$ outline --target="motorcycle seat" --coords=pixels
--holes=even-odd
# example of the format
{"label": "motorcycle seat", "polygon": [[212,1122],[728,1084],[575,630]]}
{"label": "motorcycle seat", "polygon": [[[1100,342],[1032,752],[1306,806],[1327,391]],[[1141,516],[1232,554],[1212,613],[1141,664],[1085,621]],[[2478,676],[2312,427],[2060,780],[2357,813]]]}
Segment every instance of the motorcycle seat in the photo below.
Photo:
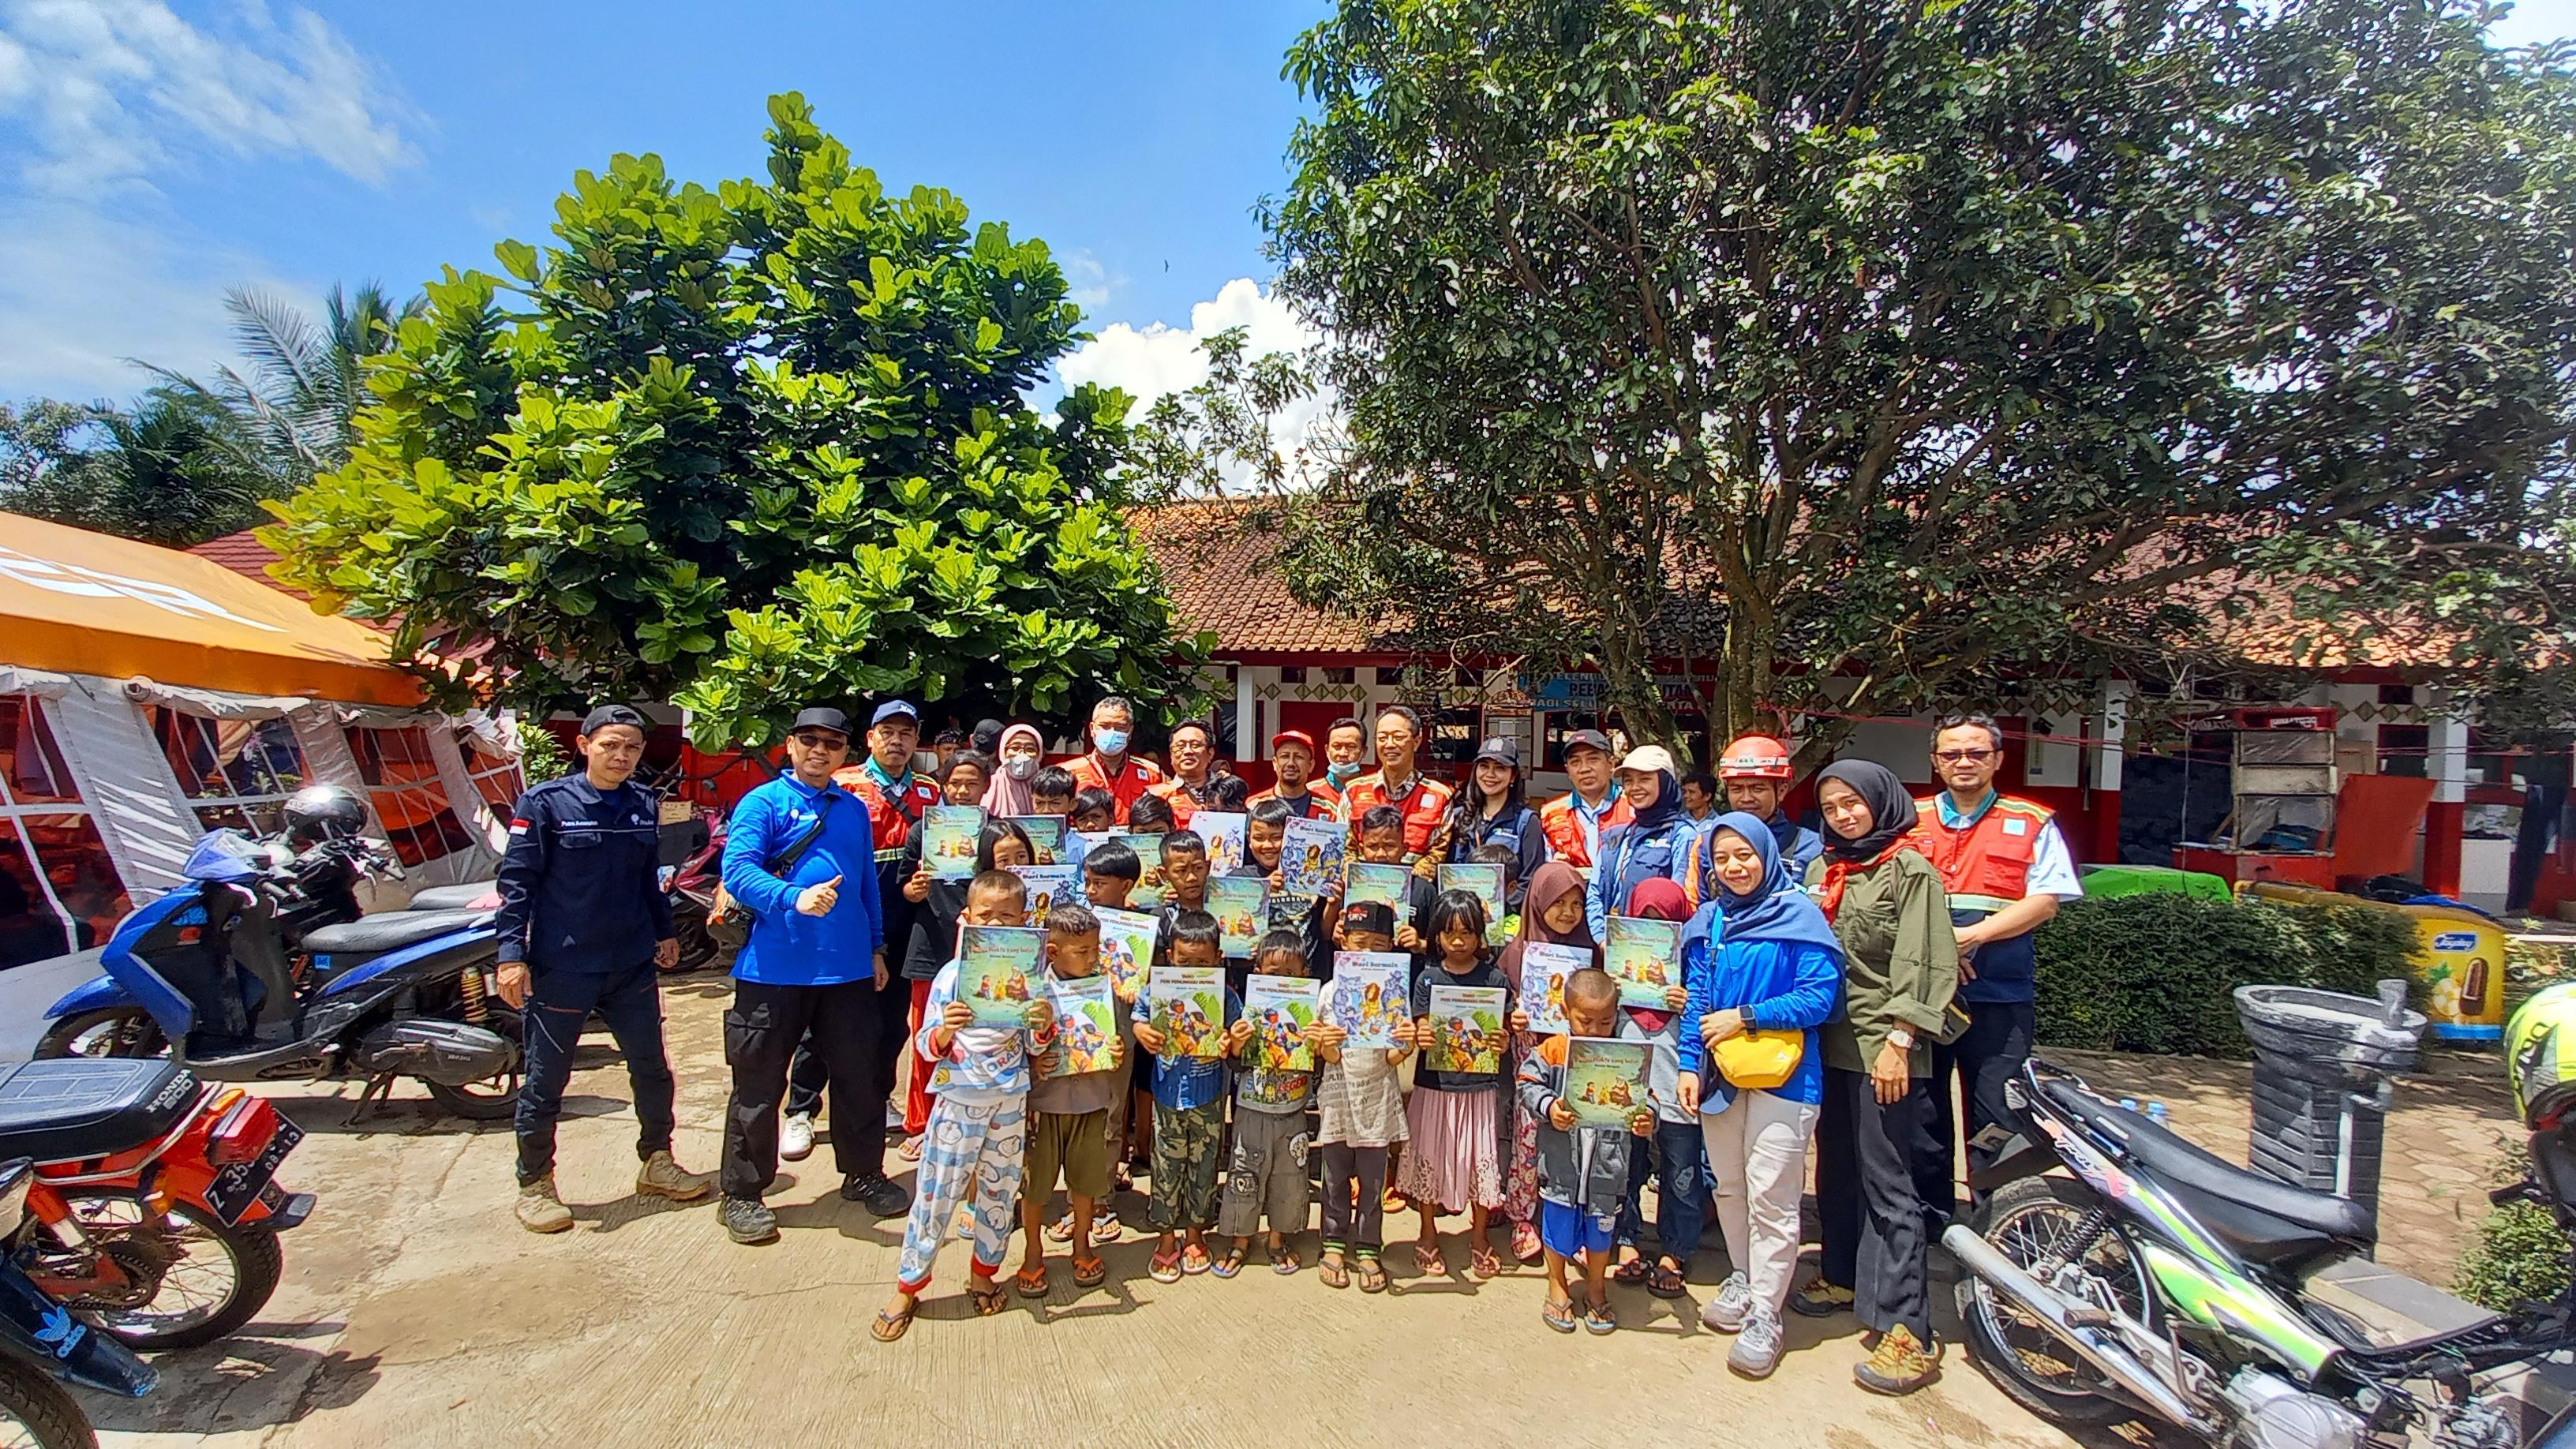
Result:
{"label": "motorcycle seat", "polygon": [[468,928],[480,921],[489,913],[467,910],[389,912],[367,916],[355,921],[331,924],[306,932],[302,939],[305,948],[318,956],[353,957],[377,955]]}
{"label": "motorcycle seat", "polygon": [[31,1061],[0,1067],[0,1159],[23,1157],[50,1162],[105,1156],[155,1142],[177,1125],[194,1106],[199,1090],[195,1077],[167,1059],[68,1058]]}
{"label": "motorcycle seat", "polygon": [[2339,1251],[2366,1250],[2376,1242],[2375,1212],[2355,1201],[2290,1185],[2225,1161],[2140,1113],[2099,1100],[2070,1081],[2051,1079],[2042,1086],[2054,1106],[2125,1142],[2134,1166],[2174,1192],[2197,1221],[2245,1261],[2295,1271]]}
{"label": "motorcycle seat", "polygon": [[414,912],[461,910],[475,908],[478,902],[497,894],[497,881],[486,880],[452,885],[430,887],[414,892],[407,909]]}

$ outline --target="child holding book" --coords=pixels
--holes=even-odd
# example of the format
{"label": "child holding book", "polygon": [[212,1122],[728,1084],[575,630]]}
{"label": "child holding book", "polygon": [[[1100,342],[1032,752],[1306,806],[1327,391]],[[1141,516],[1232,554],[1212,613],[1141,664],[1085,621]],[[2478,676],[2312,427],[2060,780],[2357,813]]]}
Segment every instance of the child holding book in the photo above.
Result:
{"label": "child holding book", "polygon": [[[1600,965],[1601,953],[1585,919],[1584,879],[1576,867],[1552,860],[1534,872],[1524,893],[1518,933],[1505,948],[1498,965],[1508,981],[1521,985],[1527,948],[1532,945],[1568,946],[1587,952],[1592,965]],[[1537,1154],[1540,1116],[1516,1100],[1512,1106],[1513,1132],[1507,1170],[1504,1213],[1513,1224],[1512,1248],[1515,1258],[1524,1263],[1538,1260],[1543,1250],[1537,1226],[1540,1200]],[[1527,1031],[1514,1032],[1514,1070],[1539,1043]]]}
{"label": "child holding book", "polygon": [[[1406,1139],[1408,1127],[1398,1067],[1414,1050],[1409,1039],[1392,1048],[1348,1047],[1343,1030],[1335,1023],[1337,993],[1351,988],[1345,980],[1326,981],[1316,1024],[1308,1032],[1321,1065],[1317,1088],[1321,1116],[1316,1139],[1322,1156],[1322,1249],[1319,1272],[1327,1287],[1344,1288],[1355,1273],[1362,1292],[1383,1292],[1388,1281],[1381,1259],[1384,1200],[1392,1151]],[[1385,904],[1372,902],[1349,908],[1341,928],[1348,950],[1392,951],[1392,912]]]}
{"label": "child holding book", "polygon": [[[1341,949],[1354,952],[1397,953],[1394,909],[1381,902],[1371,901],[1343,908],[1336,923]],[[1403,1160],[1406,1132],[1399,1131],[1387,1141],[1387,1164],[1376,1214],[1400,1212],[1410,1205],[1394,1184]],[[1390,1073],[1398,1099],[1397,1111],[1402,1112],[1413,1085],[1403,1072]],[[1405,1050],[1393,1059],[1399,1063],[1412,1054],[1408,1031]],[[1407,1012],[1410,1016],[1410,980],[1407,984]]]}
{"label": "child holding book", "polygon": [[[1349,847],[1350,858],[1363,863],[1403,865],[1405,853],[1403,816],[1392,806],[1380,805],[1363,812]],[[1415,954],[1417,971],[1422,967],[1424,923],[1437,892],[1432,882],[1415,875],[1408,878],[1406,905],[1396,915],[1394,948]],[[1338,949],[1359,950],[1342,940]]]}
{"label": "child holding book", "polygon": [[[1110,1190],[1107,1124],[1111,1103],[1126,1090],[1123,1031],[1109,1039],[1101,1066],[1093,1070],[1058,1076],[1054,1049],[1041,1056],[1027,1103],[1030,1119],[1026,1174],[1022,1186],[1023,1265],[1014,1282],[1022,1297],[1043,1298],[1049,1290],[1042,1240],[1043,1213],[1060,1177],[1071,1201],[1071,1231],[1073,1275],[1077,1287],[1090,1288],[1106,1281],[1106,1263],[1095,1251],[1094,1211]],[[1047,920],[1046,961],[1051,982],[1084,981],[1100,971],[1100,922],[1086,906],[1067,902],[1054,907]]]}
{"label": "child holding book", "polygon": [[1504,1271],[1487,1238],[1490,1211],[1503,1205],[1500,1111],[1505,1079],[1502,1070],[1461,1070],[1437,1064],[1430,996],[1434,985],[1502,990],[1504,1015],[1511,1030],[1526,1030],[1526,1016],[1513,1008],[1515,993],[1485,945],[1486,916],[1481,902],[1471,893],[1453,890],[1439,894],[1429,913],[1431,967],[1416,974],[1410,997],[1416,1050],[1425,1053],[1407,1109],[1409,1146],[1398,1174],[1398,1189],[1420,1212],[1417,1265],[1425,1276],[1444,1277],[1449,1271],[1438,1242],[1436,1219],[1442,1213],[1470,1212],[1470,1276],[1483,1281]]}
{"label": "child holding book", "polygon": [[[934,1098],[898,1268],[897,1289],[871,1326],[872,1337],[890,1343],[906,1333],[942,1242],[950,1235],[961,1204],[972,1197],[973,1262],[967,1287],[979,1317],[1000,1312],[1005,1294],[994,1280],[1006,1257],[1027,1147],[1027,1115],[1031,1056],[1053,1042],[1053,1009],[1043,993],[1034,993],[1024,1027],[976,1026],[971,1006],[958,998],[960,964],[951,958],[933,980],[927,1023],[915,1036],[915,1051],[934,1063],[928,1086]],[[1015,926],[1026,921],[1026,889],[1019,877],[1003,870],[985,870],[968,885],[965,924]]]}
{"label": "child holding book", "polygon": [[[1275,1274],[1293,1274],[1300,1265],[1291,1237],[1304,1230],[1310,1206],[1307,1154],[1310,1141],[1306,1117],[1315,1075],[1312,1069],[1275,1069],[1262,1065],[1263,1044],[1251,1039],[1244,1049],[1245,1061],[1236,1074],[1234,1138],[1229,1155],[1216,1231],[1232,1242],[1213,1270],[1219,1278],[1235,1277],[1248,1257],[1251,1237],[1267,1213],[1266,1253]],[[1263,937],[1252,959],[1252,974],[1301,978],[1309,973],[1304,939],[1295,931],[1275,930]],[[1300,1034],[1311,1046],[1313,1027],[1310,1023]]]}
{"label": "child holding book", "polygon": [[1497,936],[1507,939],[1518,935],[1524,896],[1519,866],[1519,852],[1508,846],[1496,843],[1477,847],[1467,858],[1472,863],[1496,865],[1502,868],[1504,915],[1496,930]]}
{"label": "child holding book", "polygon": [[[926,832],[916,825],[905,844],[902,895],[913,904],[908,937],[900,947],[900,974],[915,984],[911,1031],[916,1037],[927,1019],[926,988],[955,951],[957,921],[965,903],[968,882],[934,880],[922,854]],[[932,1064],[916,1055],[912,1061],[905,1110],[906,1139],[898,1151],[904,1160],[917,1160],[930,1108],[927,1084]],[[983,757],[965,752],[948,761],[941,779],[944,805],[977,807],[987,774]],[[995,868],[992,846],[1007,835],[1016,835],[1021,852],[1029,849],[1025,835],[999,822],[988,822],[979,836],[976,871]]]}
{"label": "child holding book", "polygon": [[1074,793],[1068,816],[1068,831],[1097,834],[1116,830],[1116,799],[1110,791],[1097,788],[1083,788]]}
{"label": "child holding book", "polygon": [[[1631,1196],[1618,1228],[1619,1263],[1613,1277],[1622,1284],[1644,1284],[1655,1297],[1677,1300],[1688,1291],[1683,1273],[1705,1230],[1709,1187],[1705,1146],[1696,1109],[1683,1106],[1679,1091],[1679,1046],[1688,991],[1677,979],[1656,1008],[1622,1006],[1617,1037],[1650,1045],[1649,1093],[1658,1120],[1650,1148],[1631,1155]],[[1682,922],[1692,915],[1683,888],[1672,880],[1653,876],[1635,885],[1622,913],[1632,917]],[[1656,1230],[1659,1255],[1651,1264],[1643,1256],[1642,1189],[1651,1174],[1658,1188]]]}
{"label": "child holding book", "polygon": [[[1169,800],[1150,794],[1139,798],[1131,807],[1125,832],[1134,835],[1167,836],[1176,831],[1174,816]],[[1168,889],[1165,868],[1159,864],[1144,873],[1141,884],[1148,889]]]}
{"label": "child holding book", "polygon": [[[1282,895],[1284,884],[1284,847],[1286,824],[1296,814],[1286,801],[1273,796],[1256,801],[1248,809],[1246,860],[1240,874],[1264,878],[1275,902]],[[1305,942],[1310,964],[1310,973],[1321,979],[1330,979],[1330,949],[1325,939],[1324,918],[1327,903],[1320,897],[1309,901],[1293,927]]]}
{"label": "child holding book", "polygon": [[[1571,1036],[1608,1037],[1615,1031],[1619,1014],[1617,983],[1600,968],[1585,968],[1568,978],[1565,1004],[1570,1032],[1549,1037],[1523,1059],[1516,1081],[1520,1100],[1540,1122],[1539,1155],[1542,1200],[1540,1222],[1549,1286],[1542,1317],[1550,1328],[1569,1334],[1579,1325],[1596,1334],[1609,1334],[1619,1326],[1606,1289],[1617,1220],[1629,1201],[1629,1160],[1655,1125],[1653,1109],[1641,1103],[1632,1109],[1626,1136],[1614,1129],[1581,1126],[1563,1094]],[[1568,1266],[1579,1260],[1585,1283],[1585,1299],[1578,1304],[1568,1284]]]}
{"label": "child holding book", "polygon": [[[1213,1266],[1203,1236],[1216,1217],[1218,1168],[1224,1119],[1225,1058],[1236,1055],[1252,1034],[1251,1024],[1241,1019],[1240,997],[1226,992],[1223,1057],[1165,1056],[1166,1034],[1152,1024],[1152,999],[1141,997],[1133,1011],[1135,1039],[1140,1049],[1155,1056],[1152,1078],[1154,1119],[1149,1219],[1158,1233],[1157,1247],[1148,1271],[1157,1282],[1177,1282],[1181,1276],[1207,1273]],[[1186,968],[1222,967],[1221,932],[1214,918],[1201,910],[1182,914],[1169,930],[1169,964]]]}
{"label": "child holding book", "polygon": [[[1115,1191],[1133,1190],[1129,1163],[1131,1115],[1135,1098],[1146,1090],[1145,1058],[1135,1051],[1131,1014],[1139,994],[1132,980],[1116,987],[1117,1014],[1123,1061],[1112,1077],[1115,1084],[1106,1119],[1107,1158]],[[1082,863],[1085,897],[1091,909],[1124,909],[1142,871],[1132,848],[1113,840],[1099,845]],[[1096,1245],[1117,1242],[1124,1227],[1104,1196],[1097,1206],[1089,1241]],[[1047,1229],[1047,1237],[1056,1242],[1073,1242],[1073,1215],[1068,1211]]]}

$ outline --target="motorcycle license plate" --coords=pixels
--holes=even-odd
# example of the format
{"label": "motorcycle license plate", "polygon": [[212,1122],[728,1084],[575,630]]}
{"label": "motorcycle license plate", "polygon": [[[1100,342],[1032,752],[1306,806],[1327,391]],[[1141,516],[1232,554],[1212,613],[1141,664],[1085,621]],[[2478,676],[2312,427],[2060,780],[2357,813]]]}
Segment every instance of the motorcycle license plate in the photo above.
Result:
{"label": "motorcycle license plate", "polygon": [[280,1115],[277,1132],[256,1158],[249,1162],[227,1165],[216,1174],[207,1190],[206,1201],[227,1226],[235,1225],[268,1185],[282,1161],[303,1138],[302,1129]]}

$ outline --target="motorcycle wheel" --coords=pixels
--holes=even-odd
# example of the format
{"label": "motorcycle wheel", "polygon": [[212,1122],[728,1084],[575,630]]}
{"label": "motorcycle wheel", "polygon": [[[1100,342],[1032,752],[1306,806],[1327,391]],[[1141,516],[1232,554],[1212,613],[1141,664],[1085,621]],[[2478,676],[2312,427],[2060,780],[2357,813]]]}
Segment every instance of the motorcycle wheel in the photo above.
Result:
{"label": "motorcycle wheel", "polygon": [[66,1390],[42,1370],[13,1356],[0,1357],[0,1449],[96,1449],[96,1434],[82,1409]]}
{"label": "motorcycle wheel", "polygon": [[275,1231],[257,1226],[228,1226],[199,1204],[173,1203],[166,1217],[156,1220],[140,1197],[126,1193],[92,1192],[65,1198],[84,1235],[115,1259],[136,1283],[122,1295],[91,1294],[72,1298],[67,1304],[81,1317],[135,1350],[169,1350],[198,1346],[230,1335],[256,1315],[276,1290],[282,1271],[282,1249]]}
{"label": "motorcycle wheel", "polygon": [[[523,1057],[516,1050],[505,1070],[474,1084],[456,1086],[419,1079],[430,1098],[448,1113],[470,1121],[504,1121],[514,1116],[522,1074]],[[510,1041],[515,1049],[522,1040],[520,1014],[494,996],[484,1002],[485,1026]]]}
{"label": "motorcycle wheel", "polygon": [[[2090,1365],[2036,1318],[2026,1314],[1971,1273],[1964,1273],[1957,1287],[1957,1309],[1973,1355],[1992,1382],[2020,1406],[2063,1426],[2098,1427],[2142,1417],[2141,1411],[2112,1395]],[[2074,1246],[2066,1241],[2101,1205],[2092,1190],[2070,1179],[2048,1176],[2022,1179],[1994,1193],[1970,1224],[1999,1252],[2025,1271],[2046,1260],[2057,1261]],[[2084,1250],[2081,1260],[2087,1273],[2102,1283],[2122,1313],[2153,1326],[2160,1316],[2145,1271],[2117,1232],[2105,1227]]]}
{"label": "motorcycle wheel", "polygon": [[105,1058],[152,1058],[167,1055],[170,1043],[150,1014],[138,1006],[108,1008],[78,1013],[61,1020],[47,1031],[33,1053],[38,1060],[76,1057]]}

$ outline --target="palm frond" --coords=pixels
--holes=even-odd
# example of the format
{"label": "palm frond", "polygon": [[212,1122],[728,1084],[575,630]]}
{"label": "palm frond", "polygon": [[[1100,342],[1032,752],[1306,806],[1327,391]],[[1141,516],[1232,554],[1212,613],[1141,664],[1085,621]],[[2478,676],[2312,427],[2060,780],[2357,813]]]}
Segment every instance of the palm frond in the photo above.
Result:
{"label": "palm frond", "polygon": [[279,296],[252,288],[236,287],[226,291],[226,309],[233,315],[235,340],[257,368],[270,400],[300,414],[312,411],[317,403],[327,410],[336,407],[336,377],[330,342],[303,313]]}

